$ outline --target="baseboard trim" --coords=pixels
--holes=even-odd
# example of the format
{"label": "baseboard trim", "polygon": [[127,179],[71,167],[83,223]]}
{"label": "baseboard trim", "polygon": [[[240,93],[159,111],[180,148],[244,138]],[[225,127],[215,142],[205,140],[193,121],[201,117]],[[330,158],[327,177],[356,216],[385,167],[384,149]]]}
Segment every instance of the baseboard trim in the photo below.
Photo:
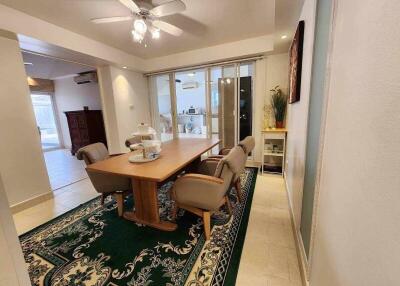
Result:
{"label": "baseboard trim", "polygon": [[54,196],[53,192],[52,191],[37,196],[24,201],[10,206],[10,207],[12,214],[14,214],[23,210],[31,207],[36,205],[40,203],[48,200],[53,198]]}
{"label": "baseboard trim", "polygon": [[300,272],[302,280],[302,284],[305,286],[309,286],[309,281],[307,267],[308,263],[307,262],[307,258],[304,246],[300,232],[296,229],[295,221],[292,204],[291,200],[290,200],[288,184],[287,185],[286,175],[284,178],[286,192],[288,201],[290,216],[292,230],[295,242],[296,248],[296,252],[298,260]]}

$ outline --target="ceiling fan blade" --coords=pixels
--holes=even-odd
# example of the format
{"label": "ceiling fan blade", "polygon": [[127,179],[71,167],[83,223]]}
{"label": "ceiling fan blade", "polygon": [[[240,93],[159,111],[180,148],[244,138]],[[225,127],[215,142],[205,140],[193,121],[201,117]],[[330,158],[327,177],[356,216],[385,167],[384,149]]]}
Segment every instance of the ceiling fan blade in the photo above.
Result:
{"label": "ceiling fan blade", "polygon": [[128,8],[133,12],[135,13],[139,13],[140,11],[139,5],[138,7],[137,4],[131,0],[119,0],[119,2]]}
{"label": "ceiling fan blade", "polygon": [[99,18],[95,18],[91,19],[91,22],[98,24],[105,23],[117,22],[124,21],[132,20],[134,18],[131,16],[117,16],[115,17],[111,17]]}
{"label": "ceiling fan blade", "polygon": [[183,32],[183,30],[173,25],[163,21],[157,20],[155,20],[151,23],[157,28],[158,28],[163,31],[175,36],[180,36]]}
{"label": "ceiling fan blade", "polygon": [[173,1],[163,4],[152,9],[150,11],[151,14],[157,17],[161,17],[178,13],[183,11],[186,9],[186,5],[180,0],[176,0],[174,1]]}

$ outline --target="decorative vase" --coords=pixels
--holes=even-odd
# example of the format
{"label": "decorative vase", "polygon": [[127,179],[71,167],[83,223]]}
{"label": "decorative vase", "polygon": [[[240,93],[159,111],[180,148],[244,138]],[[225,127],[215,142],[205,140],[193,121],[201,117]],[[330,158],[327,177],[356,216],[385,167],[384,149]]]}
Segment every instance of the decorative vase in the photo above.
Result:
{"label": "decorative vase", "polygon": [[276,128],[284,128],[284,122],[282,121],[276,121]]}

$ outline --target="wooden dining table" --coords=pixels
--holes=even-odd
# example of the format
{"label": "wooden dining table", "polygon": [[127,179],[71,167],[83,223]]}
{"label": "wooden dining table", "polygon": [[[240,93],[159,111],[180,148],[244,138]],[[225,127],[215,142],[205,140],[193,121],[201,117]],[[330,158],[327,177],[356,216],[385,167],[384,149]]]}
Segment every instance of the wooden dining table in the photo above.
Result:
{"label": "wooden dining table", "polygon": [[162,144],[162,150],[158,159],[147,163],[130,163],[128,159],[132,154],[132,152],[117,156],[112,157],[106,160],[97,162],[86,167],[88,171],[118,175],[131,178],[134,200],[134,210],[124,212],[123,217],[134,222],[150,226],[165,231],[174,231],[177,227],[176,223],[161,220],[159,214],[157,191],[158,187],[177,174],[189,167],[195,162],[200,160],[201,155],[207,152],[220,143],[220,139],[186,138],[182,138],[169,141]]}

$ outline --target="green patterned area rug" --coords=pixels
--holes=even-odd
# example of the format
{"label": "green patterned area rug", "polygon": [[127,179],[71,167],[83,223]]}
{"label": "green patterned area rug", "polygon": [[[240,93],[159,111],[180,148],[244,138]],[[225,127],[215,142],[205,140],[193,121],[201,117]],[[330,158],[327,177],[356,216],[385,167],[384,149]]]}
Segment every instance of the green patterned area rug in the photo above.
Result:
{"label": "green patterned area rug", "polygon": [[[24,256],[27,263],[32,285],[77,286],[109,286],[188,285],[192,286],[209,285],[234,285],[240,261],[257,174],[257,169],[248,167],[242,176],[242,190],[244,201],[239,204],[232,190],[230,197],[234,207],[234,214],[230,218],[224,210],[214,215],[212,219],[213,227],[210,241],[205,242],[202,222],[200,218],[188,212],[180,211],[177,218],[178,228],[175,232],[163,232],[122,219],[117,216],[116,203],[110,198],[103,208],[100,204],[100,199],[96,198],[25,234],[20,237]],[[167,220],[173,203],[168,199],[167,190],[173,185],[171,181],[159,189],[160,215]],[[132,208],[132,199],[128,198],[125,203],[127,208]]]}

